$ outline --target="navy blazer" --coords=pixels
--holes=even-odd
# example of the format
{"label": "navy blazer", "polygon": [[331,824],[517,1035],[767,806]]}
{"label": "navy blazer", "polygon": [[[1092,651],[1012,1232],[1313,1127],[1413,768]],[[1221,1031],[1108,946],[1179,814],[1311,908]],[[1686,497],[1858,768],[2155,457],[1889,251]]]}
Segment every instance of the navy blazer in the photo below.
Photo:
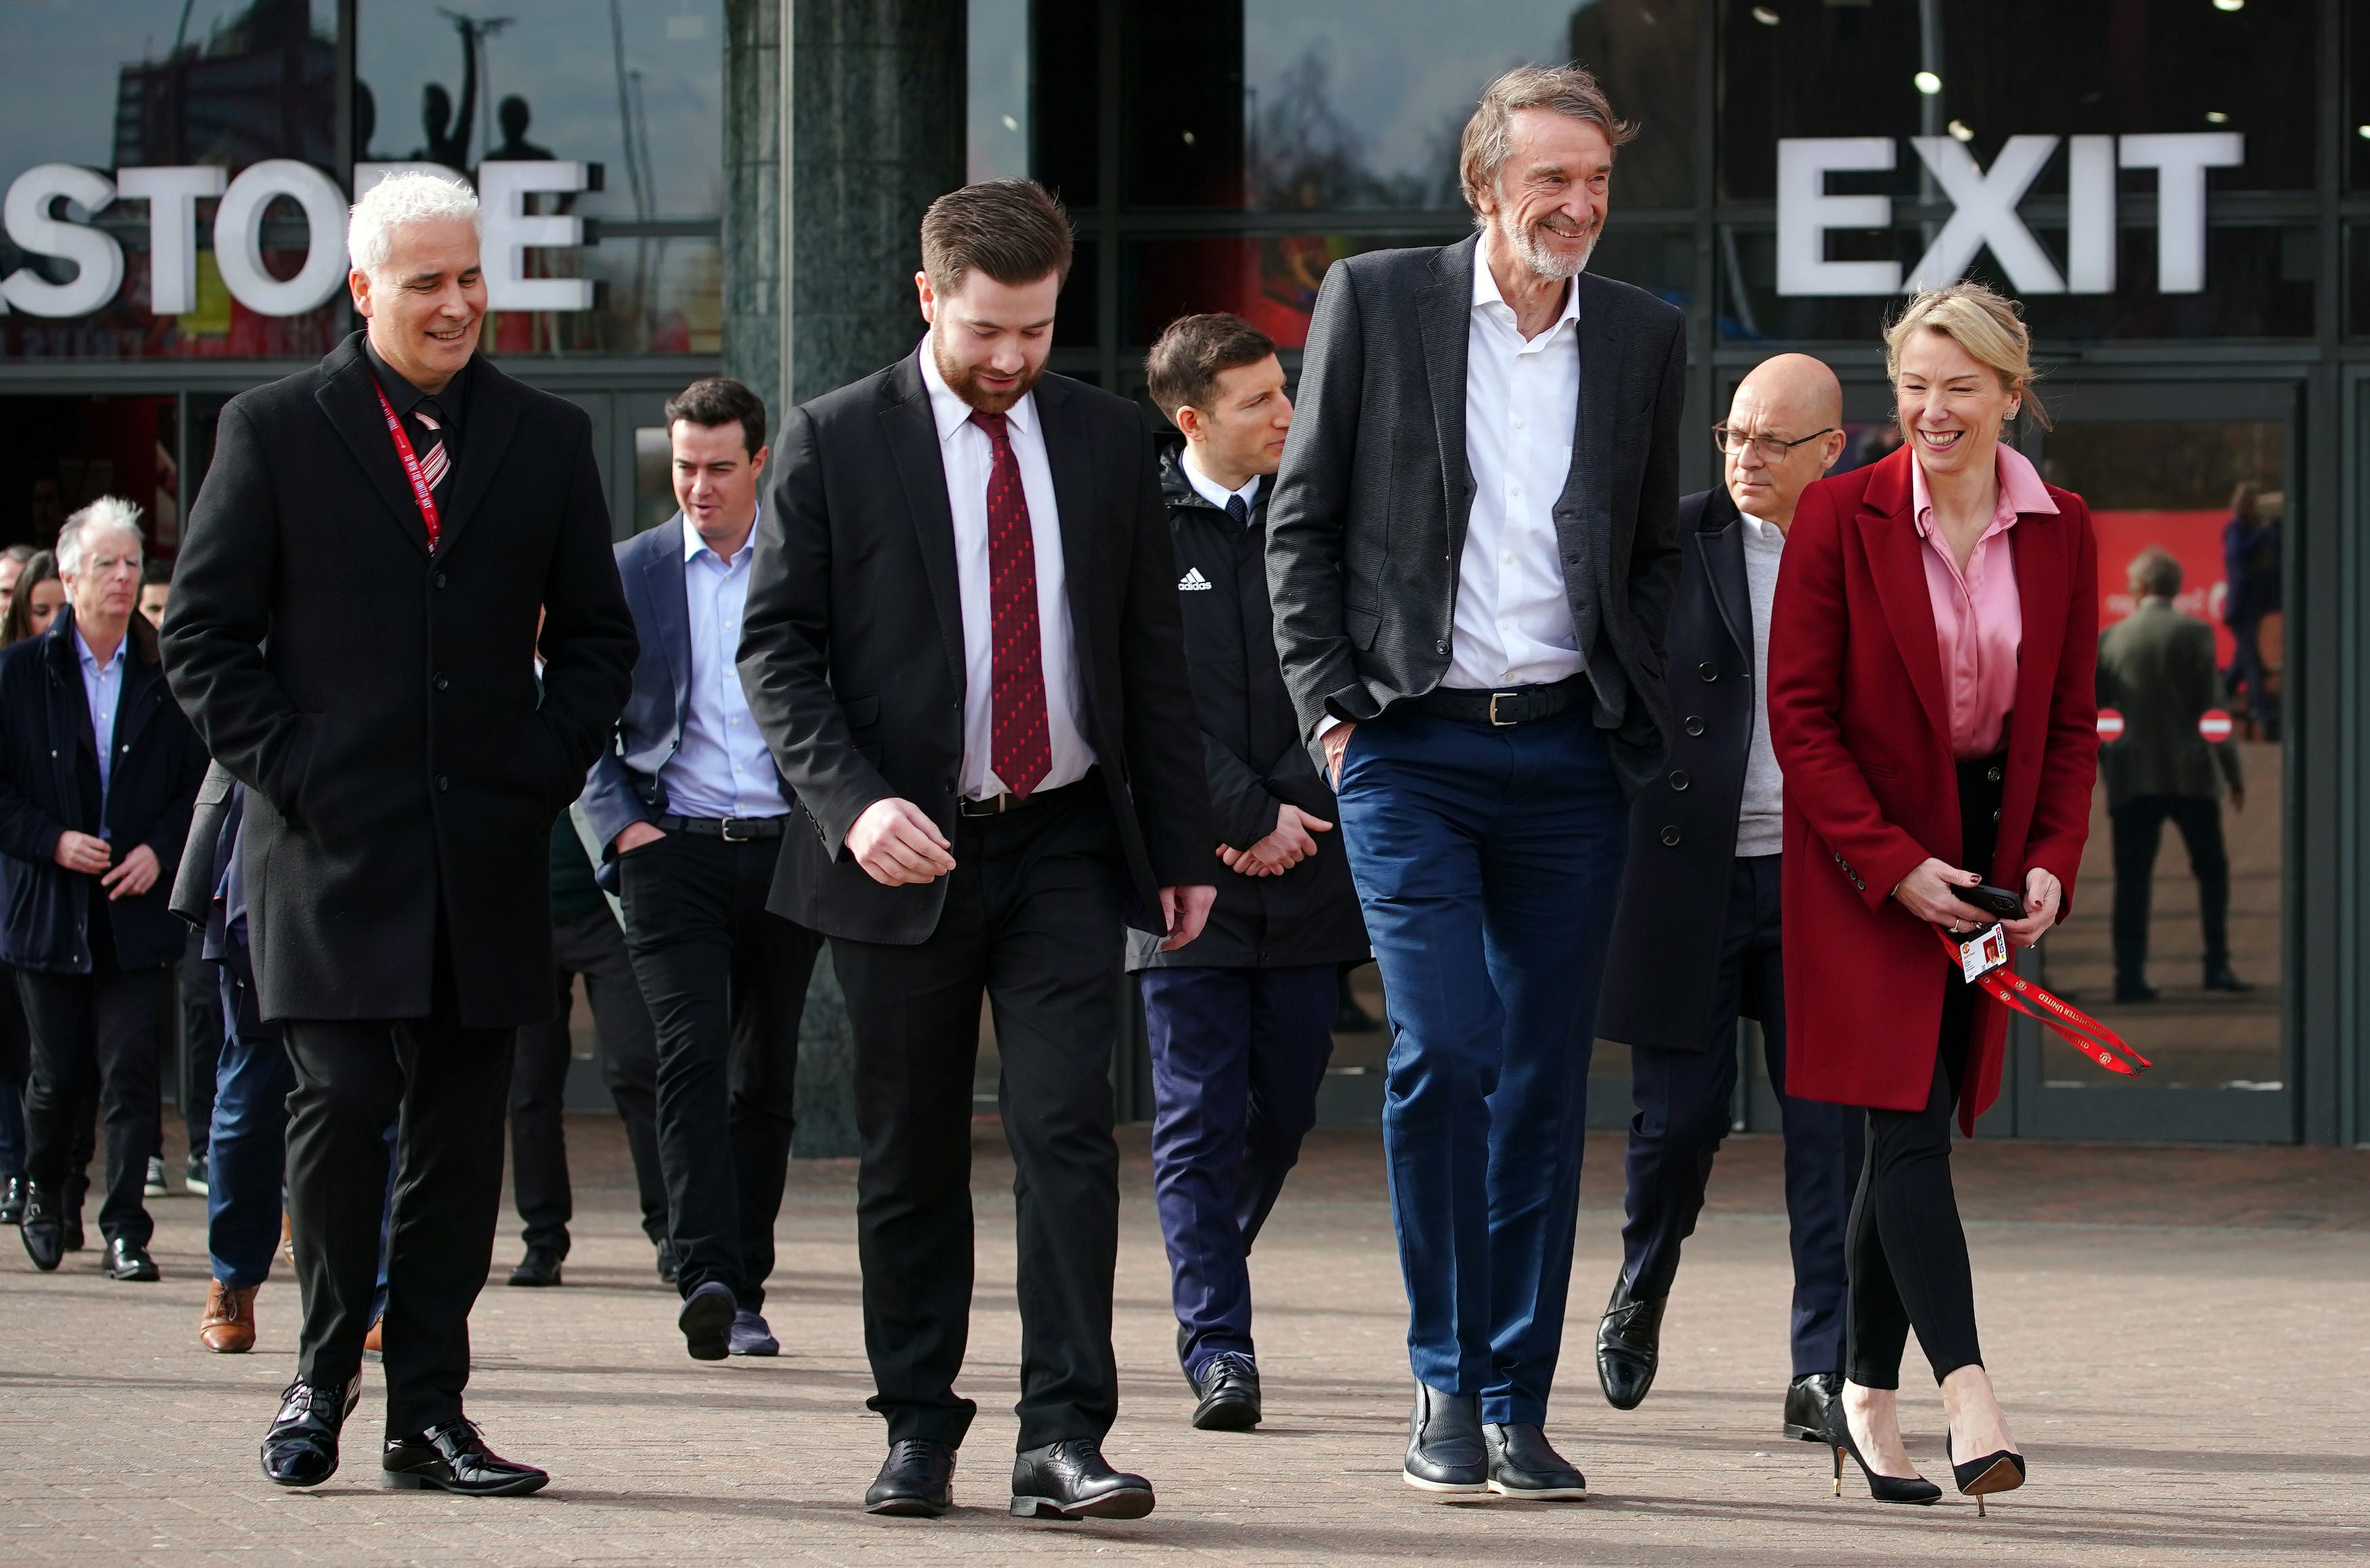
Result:
{"label": "navy blazer", "polygon": [[[670,808],[659,774],[679,748],[688,709],[692,673],[685,553],[685,519],[679,514],[614,546],[617,567],[640,645],[629,692],[611,745],[604,749],[589,770],[581,804],[603,848],[595,881],[613,895],[619,891],[612,845],[618,833],[636,821],[652,822]],[[779,784],[785,801],[793,798],[788,784]]]}
{"label": "navy blazer", "polygon": [[[48,634],[18,643],[0,658],[0,850],[12,859],[5,922],[0,921],[0,958],[21,967],[54,973],[89,974],[92,965],[86,933],[89,898],[106,897],[96,876],[64,870],[52,858],[60,836],[69,830],[97,834],[101,824],[86,818],[82,768],[98,764],[69,608],[61,611]],[[207,756],[167,688],[153,631],[136,615],[132,618],[113,738],[116,749],[103,817],[118,860],[144,843],[156,855],[160,873],[148,893],[112,901],[109,911],[118,965],[130,970],[178,961],[188,934],[167,908]]]}

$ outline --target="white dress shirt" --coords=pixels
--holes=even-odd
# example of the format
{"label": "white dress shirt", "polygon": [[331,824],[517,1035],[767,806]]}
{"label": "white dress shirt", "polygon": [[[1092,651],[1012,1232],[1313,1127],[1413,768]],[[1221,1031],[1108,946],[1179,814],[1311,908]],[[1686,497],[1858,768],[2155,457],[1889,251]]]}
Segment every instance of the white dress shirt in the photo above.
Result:
{"label": "white dress shirt", "polygon": [[1556,682],[1584,671],[1585,658],[1577,643],[1552,511],[1569,481],[1580,391],[1577,284],[1568,285],[1562,314],[1547,330],[1525,341],[1478,246],[1468,330],[1466,411],[1467,457],[1476,489],[1460,565],[1447,687],[1485,690]]}
{"label": "white dress shirt", "polygon": [[685,715],[676,751],[659,772],[671,813],[692,818],[746,818],[781,817],[788,812],[775,763],[749,710],[736,662],[754,547],[754,534],[728,562],[708,546],[688,518],[682,518],[691,675]]}
{"label": "white dress shirt", "polygon": [[[945,383],[926,338],[917,355],[938,432],[952,520],[965,656],[963,747],[958,790],[964,798],[987,799],[1007,790],[991,768],[994,681],[990,563],[986,491],[995,458],[987,432],[969,422],[973,410]],[[1031,527],[1037,578],[1041,669],[1048,709],[1049,771],[1034,788],[1040,792],[1076,782],[1095,764],[1095,754],[1083,735],[1083,694],[1076,666],[1059,518],[1041,418],[1031,392],[1006,412],[1007,435],[1018,467]]]}
{"label": "white dress shirt", "polygon": [[1183,470],[1190,484],[1202,498],[1223,511],[1231,498],[1240,498],[1247,509],[1255,508],[1261,481],[1260,475],[1253,475],[1239,490],[1228,491],[1203,474],[1199,466],[1192,447],[1189,444],[1182,452]]}

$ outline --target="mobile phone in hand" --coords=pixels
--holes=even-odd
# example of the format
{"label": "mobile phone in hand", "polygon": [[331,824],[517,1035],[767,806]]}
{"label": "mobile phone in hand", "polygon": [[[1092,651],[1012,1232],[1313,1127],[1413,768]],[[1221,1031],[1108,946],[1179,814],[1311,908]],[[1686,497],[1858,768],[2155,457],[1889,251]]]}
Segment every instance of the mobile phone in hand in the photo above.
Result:
{"label": "mobile phone in hand", "polygon": [[1983,910],[1999,921],[2012,921],[2024,918],[2028,912],[2023,897],[2011,890],[1989,885],[1982,885],[1970,888],[1957,888],[1954,895],[1963,903]]}

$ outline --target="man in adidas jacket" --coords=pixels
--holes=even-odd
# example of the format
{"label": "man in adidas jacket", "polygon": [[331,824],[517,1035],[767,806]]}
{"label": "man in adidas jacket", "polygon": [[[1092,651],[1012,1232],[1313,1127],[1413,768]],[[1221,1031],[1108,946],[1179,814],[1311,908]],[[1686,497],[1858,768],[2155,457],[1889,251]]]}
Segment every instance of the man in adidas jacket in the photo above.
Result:
{"label": "man in adidas jacket", "polygon": [[1329,1056],[1340,966],[1369,956],[1363,923],[1335,827],[1334,797],[1304,747],[1275,651],[1264,563],[1267,492],[1281,458],[1292,412],[1272,340],[1237,316],[1209,314],[1175,322],[1147,356],[1149,391],[1184,436],[1164,452],[1161,478],[1178,557],[1179,604],[1222,862],[1216,900],[1201,937],[1165,954],[1156,939],[1131,933],[1129,964],[1142,986],[1154,1071],[1156,1115],[1153,1140],[1156,1200],[1171,1267],[1180,1362],[1198,1401],[1192,1425],[1204,1429],[1247,1430],[1261,1418],[1245,1257],[1315,1119],[1317,1093]]}

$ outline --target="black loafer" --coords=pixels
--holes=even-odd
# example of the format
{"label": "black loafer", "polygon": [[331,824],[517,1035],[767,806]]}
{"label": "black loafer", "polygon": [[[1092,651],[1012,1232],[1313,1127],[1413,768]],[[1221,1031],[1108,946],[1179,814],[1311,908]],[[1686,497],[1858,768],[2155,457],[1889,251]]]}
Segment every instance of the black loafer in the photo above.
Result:
{"label": "black loafer", "polygon": [[283,1391],[282,1405],[260,1447],[260,1462],[267,1479],[282,1487],[309,1487],[324,1483],[335,1474],[339,1463],[339,1440],[342,1424],[360,1402],[361,1379],[359,1374],[343,1388],[293,1381]]}
{"label": "black loafer", "polygon": [[145,1248],[139,1243],[118,1238],[108,1242],[102,1265],[103,1272],[109,1278],[128,1282],[155,1282],[160,1279],[159,1270]]}
{"label": "black loafer", "polygon": [[1114,1471],[1105,1460],[1098,1443],[1091,1439],[1074,1439],[1018,1452],[1014,1466],[1010,1515],[1022,1517],[1136,1519],[1149,1515],[1155,1507],[1152,1485],[1142,1476]]}
{"label": "black loafer", "polygon": [[435,1489],[472,1496],[522,1495],[541,1490],[549,1481],[546,1471],[510,1461],[490,1451],[473,1423],[465,1419],[445,1422],[407,1437],[388,1440],[383,1452],[381,1483],[384,1488],[416,1490]]}
{"label": "black loafer", "polygon": [[1489,1461],[1488,1491],[1512,1499],[1585,1501],[1588,1494],[1583,1475],[1551,1447],[1539,1425],[1489,1424],[1483,1429]]}
{"label": "black loafer", "polygon": [[952,1508],[951,1480],[956,1465],[956,1452],[949,1445],[929,1439],[906,1439],[894,1443],[863,1501],[866,1513],[891,1516],[938,1517]]}
{"label": "black loafer", "polygon": [[727,1358],[729,1352],[729,1333],[737,1313],[736,1297],[731,1287],[712,1279],[696,1288],[684,1302],[678,1316],[678,1326],[685,1337],[687,1354],[694,1359],[717,1362]]}
{"label": "black loafer", "polygon": [[1784,1430],[1786,1436],[1816,1443],[1824,1443],[1827,1425],[1826,1410],[1841,1397],[1842,1377],[1840,1373],[1809,1374],[1794,1379],[1788,1389],[1784,1406]]}
{"label": "black loafer", "polygon": [[1634,1410],[1649,1393],[1658,1368],[1660,1330],[1668,1298],[1639,1302],[1630,1299],[1625,1284],[1617,1283],[1599,1325],[1595,1356],[1602,1391],[1614,1409]]}
{"label": "black loafer", "polygon": [[655,1243],[656,1254],[656,1272],[661,1281],[671,1286],[677,1283],[678,1274],[677,1255],[671,1240],[662,1239]]}
{"label": "black loafer", "polygon": [[1204,1367],[1194,1386],[1201,1398],[1191,1422],[1195,1429],[1217,1431],[1246,1431],[1255,1428],[1262,1419],[1260,1379],[1256,1365],[1248,1355],[1225,1351],[1213,1357]]}
{"label": "black loafer", "polygon": [[1409,1437],[1402,1475],[1409,1485],[1450,1499],[1486,1495],[1490,1475],[1489,1458],[1481,1428],[1478,1394],[1450,1394],[1419,1382],[1409,1425]]}
{"label": "black loafer", "polygon": [[36,1268],[42,1272],[51,1272],[59,1267],[65,1247],[64,1227],[55,1208],[36,1192],[28,1199],[19,1222],[21,1243]]}
{"label": "black loafer", "polygon": [[561,1285],[562,1254],[546,1248],[530,1248],[508,1276],[507,1284],[512,1287],[531,1288],[552,1288]]}

